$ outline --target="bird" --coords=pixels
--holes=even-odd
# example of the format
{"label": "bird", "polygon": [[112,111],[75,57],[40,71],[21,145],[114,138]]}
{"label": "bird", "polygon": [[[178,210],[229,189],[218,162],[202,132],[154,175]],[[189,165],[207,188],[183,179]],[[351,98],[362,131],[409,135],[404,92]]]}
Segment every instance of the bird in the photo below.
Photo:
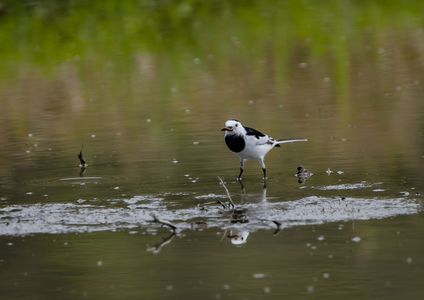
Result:
{"label": "bird", "polygon": [[225,127],[221,129],[224,133],[224,137],[227,147],[239,157],[240,161],[240,172],[236,180],[241,180],[244,169],[244,164],[247,159],[251,159],[258,160],[261,166],[263,173],[263,179],[267,180],[267,174],[265,162],[265,157],[268,153],[268,152],[284,143],[303,142],[308,140],[304,138],[277,140],[253,128],[245,126],[239,121],[235,119],[230,119],[225,122]]}

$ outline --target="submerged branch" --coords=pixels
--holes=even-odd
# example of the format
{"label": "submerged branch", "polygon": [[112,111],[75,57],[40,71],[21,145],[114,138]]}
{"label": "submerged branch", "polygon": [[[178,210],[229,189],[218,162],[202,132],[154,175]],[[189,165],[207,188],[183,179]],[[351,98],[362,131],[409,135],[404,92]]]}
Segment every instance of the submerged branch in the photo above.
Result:
{"label": "submerged branch", "polygon": [[152,214],[153,220],[153,222],[158,223],[162,225],[167,226],[172,229],[172,230],[175,234],[177,230],[177,227],[171,223],[166,221],[160,220],[156,215]]}
{"label": "submerged branch", "polygon": [[225,190],[228,198],[232,207],[235,208],[235,206],[230,194],[229,191],[221,177],[217,176]]}

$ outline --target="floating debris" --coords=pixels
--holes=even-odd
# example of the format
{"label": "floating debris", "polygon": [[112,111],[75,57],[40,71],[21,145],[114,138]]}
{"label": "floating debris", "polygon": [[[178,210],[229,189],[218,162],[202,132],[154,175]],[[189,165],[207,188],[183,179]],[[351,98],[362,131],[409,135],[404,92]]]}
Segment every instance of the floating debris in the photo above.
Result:
{"label": "floating debris", "polygon": [[373,186],[373,184],[365,183],[367,182],[362,182],[360,183],[348,184],[330,185],[326,186],[316,187],[316,189],[321,190],[326,190],[324,191],[333,190],[345,190],[364,189],[369,188]]}
{"label": "floating debris", "polygon": [[361,237],[357,236],[356,236],[352,238],[352,241],[356,243],[359,243],[361,241]]}
{"label": "floating debris", "polygon": [[[417,214],[422,208],[422,203],[417,200],[402,197],[396,198],[356,198],[348,197],[342,201],[337,197],[322,197],[312,196],[290,201],[284,200],[280,201],[238,204],[234,212],[223,211],[224,206],[212,206],[205,210],[201,210],[198,206],[190,208],[178,207],[180,201],[174,200],[173,194],[167,198],[161,194],[157,195],[141,195],[125,199],[113,199],[105,206],[96,201],[77,202],[78,198],[69,203],[45,203],[18,205],[7,205],[0,208],[0,235],[14,236],[41,233],[71,233],[105,231],[144,228],[147,233],[156,233],[157,229],[149,231],[152,227],[152,211],[160,217],[159,221],[169,225],[161,224],[169,227],[173,232],[175,227],[178,231],[193,230],[193,223],[202,221],[206,223],[206,228],[217,228],[221,231],[235,229],[239,232],[246,231],[251,233],[260,230],[270,230],[270,222],[285,228],[298,226],[358,220],[380,219],[400,215]],[[361,242],[361,237],[353,237],[352,242]],[[237,215],[238,222],[232,224],[233,215]],[[214,202],[220,199],[211,197]],[[193,195],[193,201],[198,201]]]}
{"label": "floating debris", "polygon": [[313,174],[313,173],[306,169],[305,169],[302,165],[297,168],[297,173],[295,175],[298,179],[298,183],[301,183],[299,184],[306,182]]}
{"label": "floating debris", "polygon": [[262,279],[266,277],[267,276],[263,273],[256,273],[251,276],[255,279]]}
{"label": "floating debris", "polygon": [[327,174],[328,175],[330,175],[334,172],[329,168],[325,171]]}

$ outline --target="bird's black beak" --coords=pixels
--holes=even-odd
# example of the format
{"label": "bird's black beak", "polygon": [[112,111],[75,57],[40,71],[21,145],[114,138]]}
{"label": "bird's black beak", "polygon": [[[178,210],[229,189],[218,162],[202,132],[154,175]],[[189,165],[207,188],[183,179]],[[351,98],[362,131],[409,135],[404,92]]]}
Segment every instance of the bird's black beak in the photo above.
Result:
{"label": "bird's black beak", "polygon": [[234,130],[230,127],[225,127],[220,130],[222,131],[232,131]]}

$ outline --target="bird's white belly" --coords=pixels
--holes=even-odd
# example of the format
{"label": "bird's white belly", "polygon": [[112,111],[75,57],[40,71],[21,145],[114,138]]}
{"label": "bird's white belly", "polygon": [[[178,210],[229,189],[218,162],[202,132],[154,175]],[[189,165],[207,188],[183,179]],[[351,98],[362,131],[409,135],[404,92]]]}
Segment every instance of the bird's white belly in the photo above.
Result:
{"label": "bird's white belly", "polygon": [[240,158],[245,159],[258,159],[262,158],[272,149],[272,145],[268,144],[258,145],[252,145],[246,144],[246,146],[244,150],[238,153],[237,153]]}

